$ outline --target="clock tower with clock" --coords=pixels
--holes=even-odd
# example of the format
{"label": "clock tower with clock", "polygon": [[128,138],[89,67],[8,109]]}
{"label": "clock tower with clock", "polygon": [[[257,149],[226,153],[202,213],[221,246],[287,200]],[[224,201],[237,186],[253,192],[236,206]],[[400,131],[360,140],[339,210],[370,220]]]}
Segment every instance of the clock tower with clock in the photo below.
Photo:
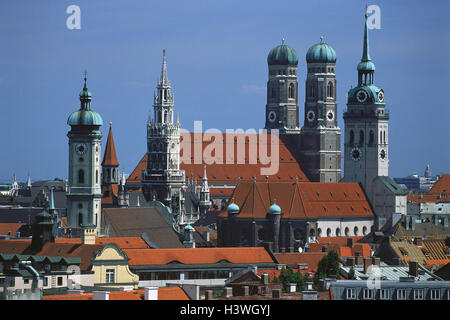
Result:
{"label": "clock tower with clock", "polygon": [[336,61],[336,54],[333,48],[329,45],[323,42],[323,37],[321,37],[321,41],[310,48],[306,54],[307,66],[307,75],[305,89],[305,111],[304,124],[301,130],[301,139],[300,154],[303,168],[311,181],[324,182],[337,182],[341,180],[341,150],[340,146],[341,136],[341,131],[337,124],[336,83],[335,67]]}
{"label": "clock tower with clock", "polygon": [[361,61],[358,65],[358,86],[349,90],[347,98],[347,110],[343,116],[345,124],[344,181],[361,183],[367,194],[370,195],[372,186],[376,177],[384,176],[388,176],[389,157],[388,148],[388,128],[389,114],[385,108],[384,91],[374,85],[374,76],[375,66],[370,57],[369,48],[367,18],[367,13],[365,19],[363,53]]}
{"label": "clock tower with clock", "polygon": [[267,59],[269,72],[269,77],[267,85],[267,96],[266,113],[265,128],[269,133],[271,129],[278,129],[280,134],[296,134],[300,133],[299,120],[298,91],[297,70],[298,60],[298,56],[295,50],[289,46],[284,44],[285,39],[283,37],[282,44],[274,48],[270,51]]}
{"label": "clock tower with clock", "polygon": [[94,239],[99,233],[101,214],[101,179],[100,175],[101,141],[102,136],[100,129],[103,123],[100,115],[91,109],[91,104],[92,96],[87,87],[87,79],[85,73],[84,86],[79,95],[81,104],[80,109],[72,113],[69,117],[67,123],[72,127],[67,135],[69,139],[69,163],[68,188],[66,196],[67,200],[68,227],[74,231],[82,229],[83,239]]}

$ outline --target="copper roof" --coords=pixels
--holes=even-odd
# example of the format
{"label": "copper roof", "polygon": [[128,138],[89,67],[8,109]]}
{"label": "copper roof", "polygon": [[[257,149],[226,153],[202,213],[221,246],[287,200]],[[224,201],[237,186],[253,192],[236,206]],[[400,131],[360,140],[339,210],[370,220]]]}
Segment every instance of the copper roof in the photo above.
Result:
{"label": "copper roof", "polygon": [[111,126],[110,126],[106,145],[102,163],[102,166],[111,166],[118,167],[119,165],[117,158],[115,147]]}
{"label": "copper roof", "polygon": [[[269,210],[269,208],[274,202],[281,207],[283,218],[294,218],[298,219],[307,218],[348,217],[374,217],[373,213],[369,203],[363,191],[358,183],[326,183],[304,182],[268,182],[241,181],[236,187],[229,202],[233,200],[241,208],[237,218],[265,218]],[[227,212],[225,207],[220,216],[225,217]]]}

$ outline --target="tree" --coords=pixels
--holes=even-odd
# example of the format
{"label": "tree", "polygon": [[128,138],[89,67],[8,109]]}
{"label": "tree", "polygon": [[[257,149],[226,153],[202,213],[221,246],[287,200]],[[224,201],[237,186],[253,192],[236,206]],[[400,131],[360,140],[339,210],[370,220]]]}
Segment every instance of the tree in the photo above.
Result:
{"label": "tree", "polygon": [[325,256],[319,261],[317,270],[314,277],[314,284],[317,286],[319,283],[319,279],[323,279],[328,277],[329,276],[334,276],[338,277],[339,275],[339,266],[340,260],[338,255],[336,251],[332,250],[333,251],[329,251],[327,255]]}

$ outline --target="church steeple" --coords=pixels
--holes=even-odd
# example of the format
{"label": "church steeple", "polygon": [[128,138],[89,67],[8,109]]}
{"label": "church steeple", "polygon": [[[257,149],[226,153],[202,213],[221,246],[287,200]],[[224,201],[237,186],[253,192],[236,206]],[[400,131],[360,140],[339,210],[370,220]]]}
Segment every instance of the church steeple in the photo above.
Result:
{"label": "church steeple", "polygon": [[365,17],[364,33],[363,52],[360,64],[359,62],[357,69],[358,71],[358,86],[365,85],[370,85],[374,83],[373,78],[375,67],[374,63],[372,62],[370,57],[369,42],[368,28],[367,21],[368,15],[366,12]]}
{"label": "church steeple", "polygon": [[163,49],[163,59],[161,71],[161,76],[159,82],[159,86],[170,86],[170,81],[168,80],[167,69],[165,51],[165,49]]}

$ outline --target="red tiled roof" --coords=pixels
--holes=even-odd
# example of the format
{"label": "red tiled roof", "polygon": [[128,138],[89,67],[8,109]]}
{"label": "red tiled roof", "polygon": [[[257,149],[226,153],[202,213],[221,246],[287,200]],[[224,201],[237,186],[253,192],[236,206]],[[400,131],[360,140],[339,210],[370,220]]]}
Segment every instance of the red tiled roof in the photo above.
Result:
{"label": "red tiled roof", "polygon": [[276,276],[277,279],[280,275],[280,270],[272,269],[259,269],[258,268],[257,273],[260,277],[265,273],[267,273],[269,275],[269,279],[273,280]]}
{"label": "red tiled roof", "polygon": [[111,124],[110,126],[108,136],[102,163],[102,166],[113,166],[117,167],[119,166],[119,162],[118,162],[115,148],[114,141],[112,133]]}
{"label": "red tiled roof", "polygon": [[[373,213],[366,197],[363,191],[358,183],[331,183],[309,182],[268,182],[240,181],[236,187],[232,197],[240,209],[237,218],[265,218],[270,206],[275,202],[280,206],[282,212],[283,218],[308,218],[331,217],[374,217]],[[223,217],[227,216],[226,207],[219,216]]]}
{"label": "red tiled roof", "polygon": [[447,196],[447,198],[450,194],[450,174],[444,174],[433,186],[429,191],[428,194],[446,194]]}
{"label": "red tiled roof", "polygon": [[[354,257],[357,252],[363,257],[371,256],[372,249],[370,245],[366,243],[359,243],[354,243],[353,248],[347,246],[347,237],[329,237],[325,238],[318,238],[319,243],[309,243],[309,250],[312,252],[322,252],[322,249],[325,245],[327,248],[327,252],[334,250],[337,252],[340,258],[349,257]],[[354,241],[356,242],[356,239],[359,239],[363,237],[349,237],[355,239]],[[323,240],[327,238],[329,240]]]}
{"label": "red tiled roof", "polygon": [[329,243],[336,244],[344,246],[348,245],[347,244],[347,239],[351,238],[352,240],[353,238],[353,243],[356,244],[359,240],[363,238],[363,236],[354,236],[350,237],[321,237],[317,238],[318,242],[321,244],[325,244]]}
{"label": "red tiled roof", "polygon": [[6,235],[15,236],[19,228],[23,225],[25,225],[25,223],[0,223],[0,235]]}
{"label": "red tiled roof", "polygon": [[[261,168],[269,168],[271,164],[263,165],[259,159],[259,148],[263,145],[269,144],[268,148],[270,152],[270,136],[266,135],[252,134],[248,135],[240,134],[236,135],[237,142],[231,142],[228,140],[233,140],[233,134],[222,134],[204,133],[204,137],[202,143],[202,154],[209,154],[208,150],[211,148],[211,139],[217,138],[223,140],[222,147],[217,148],[217,154],[212,154],[217,159],[221,159],[221,164],[217,163],[209,164],[202,159],[202,163],[194,163],[194,157],[195,143],[198,139],[193,132],[181,135],[180,169],[185,170],[186,178],[194,177],[201,181],[203,174],[203,165],[207,164],[207,170],[208,182],[211,184],[223,182],[233,183],[237,183],[239,179],[246,180],[251,180],[254,176],[258,180],[265,180],[266,176],[261,174]],[[279,150],[279,169],[277,173],[272,175],[268,175],[268,180],[281,181],[295,181],[296,177],[300,181],[309,181],[294,156],[289,150],[287,142],[274,136],[275,142]],[[139,183],[141,178],[141,172],[147,168],[147,154],[145,154],[127,180],[127,183]],[[245,159],[243,164],[237,164],[237,151],[239,147],[245,149]],[[257,153],[254,160],[257,164],[249,163],[254,161],[249,155],[249,148],[254,148]],[[227,157],[227,148],[234,151],[234,161]],[[188,158],[188,154],[184,155],[184,150],[190,150],[191,158],[183,160],[183,157]],[[230,165],[226,162],[232,162]],[[260,143],[260,138],[263,143]]]}
{"label": "red tiled roof", "polygon": [[73,257],[77,257],[81,258],[81,262],[80,267],[81,270],[90,270],[92,262],[92,259],[100,249],[102,245],[75,244],[61,243],[46,243],[40,252],[35,255],[40,256],[54,256]]}
{"label": "red tiled roof", "polygon": [[[158,300],[191,300],[184,291],[184,290],[176,286],[171,287],[162,287],[158,288]],[[109,300],[144,300],[145,290],[143,289],[137,289],[139,290],[121,291],[110,291],[109,296]],[[45,300],[93,300],[93,293],[85,293],[81,294],[72,294],[50,295],[44,295],[43,298]]]}
{"label": "red tiled roof", "polygon": [[281,264],[285,264],[296,269],[298,264],[307,264],[308,267],[300,270],[302,274],[309,273],[314,273],[317,269],[318,262],[328,253],[324,252],[305,252],[303,253],[274,253],[275,256]]}
{"label": "red tiled roof", "polygon": [[[108,185],[103,185],[102,188],[102,193],[103,195],[101,201],[102,205],[104,205],[108,204],[113,205],[117,204],[117,203],[119,188],[118,184],[112,184]],[[109,193],[108,191],[109,188]]]}
{"label": "red tiled roof", "polygon": [[262,247],[232,247],[228,248],[193,248],[171,249],[125,249],[124,251],[130,259],[129,266],[138,265],[164,265],[172,262],[176,262],[184,264],[214,264],[224,260],[233,263],[274,263],[274,261],[266,250]]}
{"label": "red tiled roof", "polygon": [[[147,244],[142,238],[138,237],[107,237],[103,238],[96,238],[96,245],[104,245],[108,243],[114,243],[118,245],[122,249],[144,249],[151,248]],[[57,238],[54,243],[65,244],[81,244],[81,238]]]}

